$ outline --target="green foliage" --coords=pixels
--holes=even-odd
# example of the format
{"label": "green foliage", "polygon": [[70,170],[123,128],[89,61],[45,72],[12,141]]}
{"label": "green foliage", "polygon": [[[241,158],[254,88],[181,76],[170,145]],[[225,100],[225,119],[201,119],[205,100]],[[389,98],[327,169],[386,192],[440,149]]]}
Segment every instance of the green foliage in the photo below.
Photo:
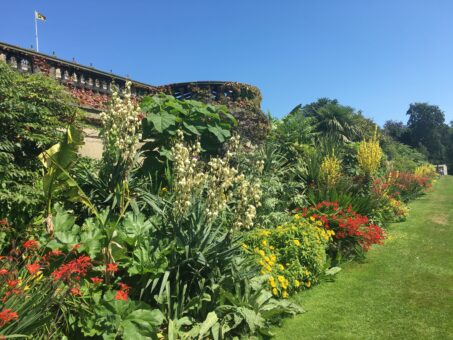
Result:
{"label": "green foliage", "polygon": [[216,106],[191,100],[177,100],[172,96],[161,94],[151,97],[144,97],[141,103],[141,108],[145,115],[143,122],[143,137],[146,141],[142,148],[145,157],[144,166],[144,170],[153,174],[156,171],[163,171],[166,164],[171,158],[170,149],[177,130],[183,131],[185,137],[188,141],[193,142],[198,139],[200,142],[203,150],[210,155],[218,153],[221,146],[231,135],[230,131],[236,122],[233,116],[229,114],[224,106]]}
{"label": "green foliage", "polygon": [[25,227],[40,209],[40,204],[38,184],[40,163],[37,158],[39,154],[51,145],[58,142],[66,125],[75,121],[77,114],[77,110],[70,95],[52,79],[40,74],[26,75],[21,74],[9,68],[4,62],[0,62],[0,127],[1,133],[0,140],[0,217],[8,217],[9,221],[18,229]]}

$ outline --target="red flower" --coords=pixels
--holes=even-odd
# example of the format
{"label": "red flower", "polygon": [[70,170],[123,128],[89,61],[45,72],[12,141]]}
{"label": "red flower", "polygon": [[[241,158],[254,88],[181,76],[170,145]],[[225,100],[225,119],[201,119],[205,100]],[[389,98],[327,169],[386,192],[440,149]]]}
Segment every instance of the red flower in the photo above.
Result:
{"label": "red flower", "polygon": [[27,264],[26,267],[27,271],[28,269],[29,274],[33,275],[34,274],[40,270],[40,264],[36,262],[32,264]]}
{"label": "red flower", "polygon": [[8,286],[10,287],[8,288],[14,288],[18,285],[19,281],[17,280],[8,280],[6,281]]}
{"label": "red flower", "polygon": [[27,241],[23,244],[23,245],[25,249],[28,249],[33,250],[38,248],[39,247],[39,243],[36,241],[32,239]]}
{"label": "red flower", "polygon": [[115,296],[115,300],[122,300],[127,301],[128,299],[128,293],[125,291],[120,290],[118,291],[117,292]]}
{"label": "red flower", "polygon": [[103,279],[98,277],[94,277],[90,278],[93,283],[95,284],[99,284],[103,282]]}
{"label": "red flower", "polygon": [[0,276],[4,276],[8,274],[9,273],[8,270],[4,269],[0,269]]}
{"label": "red flower", "polygon": [[120,290],[125,292],[129,292],[129,291],[131,287],[126,284],[119,282],[118,284],[120,288]]}
{"label": "red flower", "polygon": [[92,267],[91,260],[88,256],[82,256],[75,259],[69,262],[70,263],[63,264],[51,274],[55,281],[61,279],[66,280],[71,278],[71,275],[74,275],[74,279],[78,280],[82,277],[86,276],[88,269]]}
{"label": "red flower", "polygon": [[12,309],[6,309],[0,312],[0,327],[2,327],[8,323],[19,318],[17,313],[12,311]]}
{"label": "red flower", "polygon": [[80,296],[82,295],[80,290],[79,287],[74,287],[70,289],[70,291],[71,295],[76,296]]}
{"label": "red flower", "polygon": [[108,265],[107,263],[106,270],[107,272],[111,272],[114,273],[118,271],[118,267],[116,263],[109,263]]}

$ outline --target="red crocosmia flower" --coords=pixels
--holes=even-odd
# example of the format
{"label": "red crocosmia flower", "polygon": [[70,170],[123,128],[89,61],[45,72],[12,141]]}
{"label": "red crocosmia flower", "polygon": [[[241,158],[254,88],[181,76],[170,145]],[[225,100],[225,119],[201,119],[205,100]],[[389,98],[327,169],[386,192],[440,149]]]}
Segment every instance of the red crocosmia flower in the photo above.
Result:
{"label": "red crocosmia flower", "polygon": [[8,280],[6,281],[9,288],[14,288],[18,285],[19,281],[17,280]]}
{"label": "red crocosmia flower", "polygon": [[51,274],[55,281],[60,279],[65,280],[72,278],[78,278],[86,276],[88,269],[92,267],[91,260],[88,256],[82,256],[75,259],[65,264],[63,264],[58,268]]}
{"label": "red crocosmia flower", "polygon": [[40,264],[35,262],[36,263],[31,264],[27,264],[26,267],[26,268],[31,275],[35,274],[36,273],[40,270]]}
{"label": "red crocosmia flower", "polygon": [[122,300],[127,301],[128,299],[128,293],[126,291],[118,290],[115,296],[115,300]]}
{"label": "red crocosmia flower", "polygon": [[36,241],[32,239],[27,241],[23,244],[23,245],[25,249],[28,249],[33,250],[38,248],[39,247],[39,243]]}
{"label": "red crocosmia flower", "polygon": [[80,296],[82,295],[79,287],[74,287],[70,289],[70,291],[71,295],[76,296]]}
{"label": "red crocosmia flower", "polygon": [[3,276],[8,275],[9,271],[5,269],[0,269],[0,276]]}
{"label": "red crocosmia flower", "polygon": [[111,272],[114,273],[118,271],[118,267],[116,263],[109,263],[108,265],[107,263],[106,270],[107,272]]}
{"label": "red crocosmia flower", "polygon": [[120,288],[120,290],[125,292],[129,292],[129,291],[131,287],[126,284],[119,282],[118,284]]}
{"label": "red crocosmia flower", "polygon": [[0,312],[0,327],[2,327],[8,323],[14,320],[18,319],[18,314],[11,309],[5,309]]}
{"label": "red crocosmia flower", "polygon": [[94,284],[99,284],[103,282],[103,279],[98,277],[92,277],[91,280]]}

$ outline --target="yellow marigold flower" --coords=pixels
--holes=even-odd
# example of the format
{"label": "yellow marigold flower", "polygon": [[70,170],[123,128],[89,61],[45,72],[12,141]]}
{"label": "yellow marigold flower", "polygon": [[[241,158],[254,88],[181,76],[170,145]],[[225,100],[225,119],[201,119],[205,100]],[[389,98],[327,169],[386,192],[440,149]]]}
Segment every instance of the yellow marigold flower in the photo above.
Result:
{"label": "yellow marigold flower", "polygon": [[262,240],[261,242],[262,246],[265,246],[263,247],[267,246],[267,240]]}
{"label": "yellow marigold flower", "polygon": [[280,283],[283,282],[284,282],[285,279],[284,276],[280,276],[282,275],[278,276],[278,278],[277,278]]}
{"label": "yellow marigold flower", "polygon": [[288,298],[288,293],[284,290],[282,293],[282,297],[285,299]]}
{"label": "yellow marigold flower", "polygon": [[296,280],[295,279],[294,284],[296,288],[300,287],[300,281]]}
{"label": "yellow marigold flower", "polygon": [[293,240],[293,241],[296,246],[300,246],[300,241],[298,240]]}
{"label": "yellow marigold flower", "polygon": [[278,295],[278,290],[275,288],[273,288],[272,291],[273,295],[276,296]]}

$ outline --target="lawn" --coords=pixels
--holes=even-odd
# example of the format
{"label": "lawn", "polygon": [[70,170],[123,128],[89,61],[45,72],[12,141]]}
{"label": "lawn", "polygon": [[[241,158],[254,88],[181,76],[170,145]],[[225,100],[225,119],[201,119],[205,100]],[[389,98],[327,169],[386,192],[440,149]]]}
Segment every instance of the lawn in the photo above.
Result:
{"label": "lawn", "polygon": [[277,339],[453,339],[453,177],[448,176],[440,179],[431,192],[410,204],[411,212],[406,222],[391,225],[388,232],[388,238],[383,246],[377,246],[370,251],[365,262],[345,264],[333,283],[325,282],[311,290],[301,293],[293,298],[305,308],[306,313],[285,321],[280,329],[275,330]]}

